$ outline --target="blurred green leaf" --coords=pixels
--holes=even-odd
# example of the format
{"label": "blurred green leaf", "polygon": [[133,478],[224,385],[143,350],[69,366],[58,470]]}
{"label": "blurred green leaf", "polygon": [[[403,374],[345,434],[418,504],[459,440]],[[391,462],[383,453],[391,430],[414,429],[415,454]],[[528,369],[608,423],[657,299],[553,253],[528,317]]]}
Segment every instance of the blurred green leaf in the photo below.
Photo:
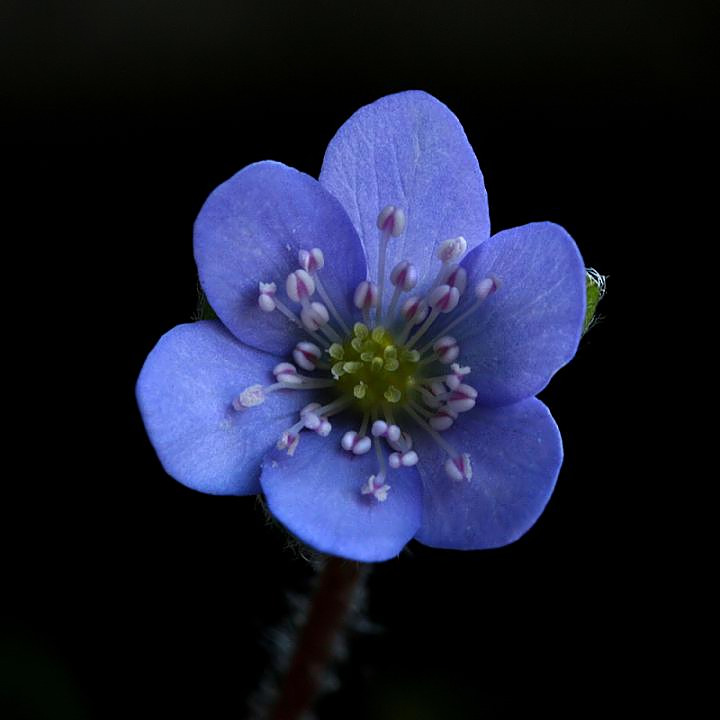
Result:
{"label": "blurred green leaf", "polygon": [[586,268],[586,282],[587,302],[583,333],[584,334],[597,322],[598,316],[596,315],[597,307],[600,301],[604,297],[606,290],[606,280],[607,276],[603,276],[593,268]]}

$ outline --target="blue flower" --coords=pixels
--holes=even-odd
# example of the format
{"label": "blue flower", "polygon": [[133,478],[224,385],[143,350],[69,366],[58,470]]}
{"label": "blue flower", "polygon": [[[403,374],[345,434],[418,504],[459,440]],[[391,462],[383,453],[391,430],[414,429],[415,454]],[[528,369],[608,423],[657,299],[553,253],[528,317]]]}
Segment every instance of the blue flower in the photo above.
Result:
{"label": "blue flower", "polygon": [[546,406],[534,397],[576,352],[585,314],[585,267],[574,241],[562,227],[545,221],[490,234],[486,192],[477,160],[459,122],[446,106],[425,93],[413,91],[385,97],[359,110],[339,129],[326,152],[319,181],[277,162],[260,162],[246,167],[210,194],[194,225],[194,248],[201,284],[219,320],[179,325],[163,336],[148,357],[137,382],[137,398],[147,431],[166,472],[187,486],[206,493],[242,495],[263,492],[271,512],[289,531],[319,551],[367,562],[392,558],[413,538],[433,547],[464,549],[494,548],[515,541],[535,523],[553,490],[563,457],[560,433]]}

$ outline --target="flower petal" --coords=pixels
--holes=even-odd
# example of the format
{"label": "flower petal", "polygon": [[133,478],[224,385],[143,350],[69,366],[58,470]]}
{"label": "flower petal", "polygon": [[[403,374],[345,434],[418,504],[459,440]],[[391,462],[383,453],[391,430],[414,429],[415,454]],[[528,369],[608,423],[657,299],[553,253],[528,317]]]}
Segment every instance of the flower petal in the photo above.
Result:
{"label": "flower petal", "polygon": [[445,456],[437,445],[418,436],[421,460],[419,464],[424,489],[422,525],[415,539],[429,546],[470,550],[499,547],[515,541],[533,525],[544,509],[553,490],[563,457],[560,433],[546,406],[534,397],[512,405],[499,408],[476,408],[466,414],[443,436],[460,451],[470,452],[473,478],[469,481],[455,481],[446,476],[442,468]]}
{"label": "flower petal", "polygon": [[261,482],[271,512],[290,531],[306,543],[319,551],[364,562],[383,561],[396,556],[419,528],[421,512],[420,477],[415,467],[393,470],[388,477],[390,488],[386,501],[380,502],[369,495],[361,495],[361,489],[370,475],[377,473],[377,459],[374,451],[355,457],[340,448],[341,432],[335,426],[330,436],[323,438],[313,433],[303,432],[293,458],[281,451],[272,450],[264,460]]}
{"label": "flower petal", "polygon": [[[371,278],[377,279],[379,232],[376,225],[378,214],[387,205],[400,206],[406,214],[407,224],[404,234],[390,240],[388,248],[387,273],[397,262],[407,259],[417,266],[420,280],[415,292],[422,293],[433,280],[440,266],[435,254],[439,243],[449,238],[463,235],[470,250],[488,237],[490,228],[486,191],[476,157],[457,118],[445,105],[422,91],[409,91],[385,97],[358,110],[339,130],[327,148],[319,181],[343,204],[365,246]],[[394,289],[386,283],[386,303]]]}
{"label": "flower petal", "polygon": [[259,492],[258,478],[262,456],[294,420],[299,409],[309,402],[308,392],[283,391],[270,394],[265,403],[242,412],[232,409],[232,400],[249,385],[272,380],[272,369],[277,359],[241,344],[217,321],[202,321],[175,327],[161,338],[146,360],[136,385],[136,396],[148,435],[166,472],[183,484],[193,489],[212,494],[244,495]]}
{"label": "flower petal", "polygon": [[194,245],[200,280],[209,302],[222,321],[242,342],[265,351],[284,354],[300,339],[308,337],[279,312],[265,313],[258,308],[258,282],[274,282],[277,286],[277,296],[299,314],[299,308],[284,294],[287,274],[299,268],[298,249],[320,248],[325,256],[325,266],[320,272],[322,283],[340,313],[349,319],[355,312],[352,300],[354,289],[366,276],[366,263],[361,244],[346,214],[338,202],[314,178],[279,163],[266,161],[248,166],[213,191],[202,208],[194,226]]}
{"label": "flower petal", "polygon": [[508,404],[536,394],[546,386],[554,373],[574,356],[582,333],[586,299],[584,263],[574,241],[561,226],[545,222],[525,225],[498,233],[466,257],[462,264],[468,271],[468,295],[456,312],[461,313],[474,299],[471,289],[483,278],[495,277],[500,288],[486,300],[481,307],[451,332],[460,342],[462,364],[472,367],[472,384],[478,391],[478,404],[493,406]]}

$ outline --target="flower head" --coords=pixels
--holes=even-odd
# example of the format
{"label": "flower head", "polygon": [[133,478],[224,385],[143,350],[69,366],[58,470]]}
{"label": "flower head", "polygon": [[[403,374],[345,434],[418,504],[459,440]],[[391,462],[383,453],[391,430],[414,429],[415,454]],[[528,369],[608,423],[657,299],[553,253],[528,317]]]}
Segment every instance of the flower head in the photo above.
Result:
{"label": "flower head", "polygon": [[219,320],[180,325],[162,337],[147,359],[137,384],[137,397],[148,433],[166,471],[185,485],[210,494],[264,494],[272,514],[301,540],[321,551],[363,561],[379,561],[395,556],[412,537],[431,546],[464,549],[494,548],[516,540],[537,520],[552,492],[562,460],[561,436],[547,408],[534,397],[575,353],[582,332],[585,309],[585,268],[573,239],[557,224],[535,223],[490,235],[486,193],[476,158],[457,119],[442,103],[420,91],[389,96],[360,109],[341,127],[327,149],[319,181],[277,162],[260,162],[246,167],[210,194],[195,223],[194,248],[201,284]]}

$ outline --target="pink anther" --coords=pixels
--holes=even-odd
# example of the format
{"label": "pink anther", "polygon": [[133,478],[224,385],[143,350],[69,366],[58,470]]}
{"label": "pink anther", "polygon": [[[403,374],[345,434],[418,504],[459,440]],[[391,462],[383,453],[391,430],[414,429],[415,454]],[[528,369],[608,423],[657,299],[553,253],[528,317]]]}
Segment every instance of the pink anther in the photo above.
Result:
{"label": "pink anther", "polygon": [[438,358],[439,361],[444,364],[450,364],[459,356],[460,349],[456,339],[451,336],[444,336],[436,341],[433,345],[433,349]]}
{"label": "pink anther", "polygon": [[303,249],[299,250],[298,255],[299,263],[304,270],[311,274],[323,268],[324,266],[324,253],[318,248],[314,248],[308,251]]}
{"label": "pink anther", "polygon": [[397,237],[404,231],[406,223],[405,213],[402,209],[388,204],[380,213],[377,220],[377,228],[386,232],[394,237]]}
{"label": "pink anther", "polygon": [[299,367],[307,371],[311,371],[315,369],[322,355],[321,349],[313,343],[304,341],[298,343],[293,351],[293,358]]}
{"label": "pink anther", "polygon": [[311,297],[315,291],[315,282],[309,273],[303,269],[299,269],[289,274],[286,280],[286,292],[289,298],[295,302],[302,303]]}
{"label": "pink anther", "polygon": [[418,273],[416,268],[409,261],[405,260],[396,265],[393,269],[390,276],[391,283],[406,293],[416,286],[418,279]]}

